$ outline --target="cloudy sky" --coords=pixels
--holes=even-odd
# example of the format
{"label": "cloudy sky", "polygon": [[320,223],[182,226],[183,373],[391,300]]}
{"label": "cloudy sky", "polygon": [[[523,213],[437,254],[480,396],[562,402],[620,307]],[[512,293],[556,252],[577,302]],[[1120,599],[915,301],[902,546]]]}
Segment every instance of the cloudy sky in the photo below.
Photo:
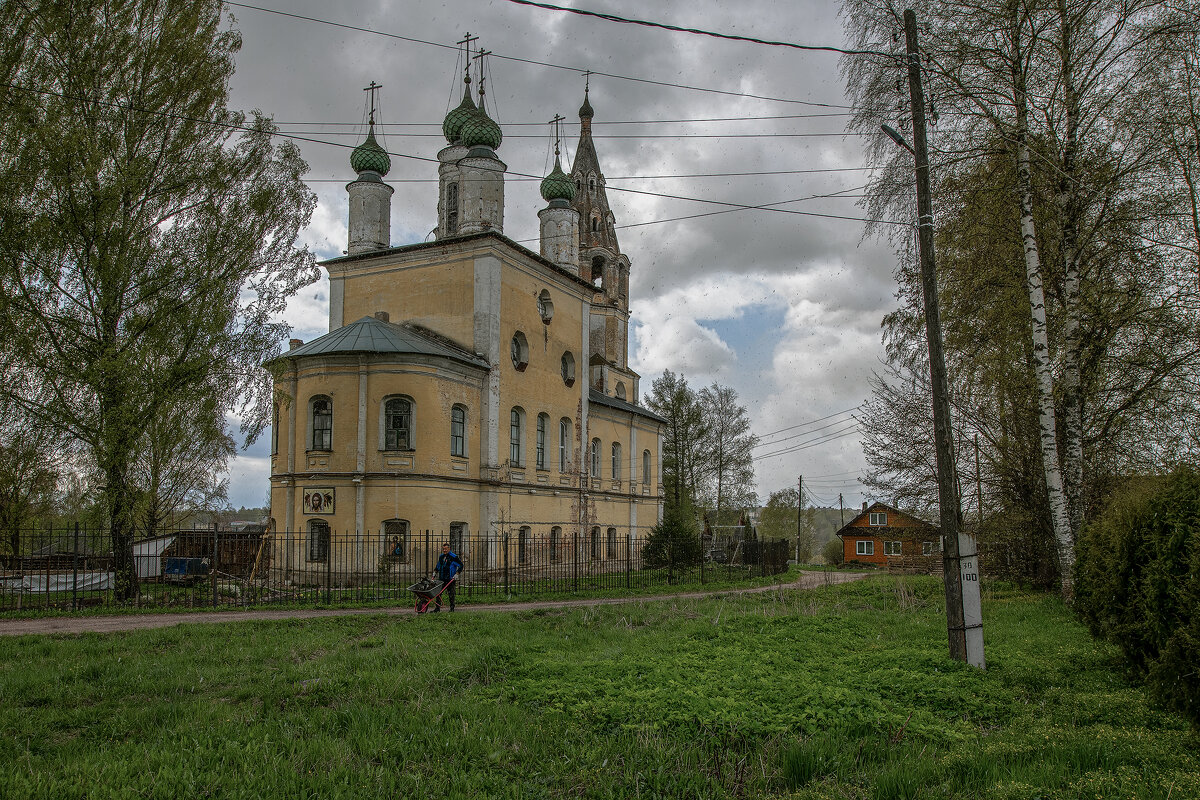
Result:
{"label": "cloudy sky", "polygon": [[[367,84],[377,82],[384,146],[392,155],[392,244],[422,242],[436,223],[436,164],[428,162],[444,144],[439,122],[462,95],[457,41],[468,31],[490,52],[488,106],[506,134],[499,154],[511,173],[544,176],[553,161],[548,119],[565,116],[565,156],[573,156],[586,69],[595,116],[594,134],[622,249],[631,259],[631,364],[643,377],[643,395],[665,368],[683,374],[695,389],[718,381],[737,390],[762,441],[755,467],[760,498],[804,478],[809,502],[836,507],[840,491],[849,507],[865,499],[856,478],[865,463],[850,412],[867,397],[866,378],[881,364],[880,321],[894,306],[891,252],[881,241],[863,239],[862,223],[828,216],[862,217],[856,201],[868,177],[860,138],[844,133],[848,112],[836,55],[723,40],[611,22],[497,0],[259,0],[251,5],[227,4],[244,41],[233,82],[232,106],[272,115],[282,130],[314,141],[299,141],[319,203],[303,239],[320,259],[340,255],[346,244],[348,150],[362,139]],[[836,3],[829,0],[700,0],[648,3],[631,0],[559,0],[562,5],[743,36],[817,45],[845,44]],[[537,250],[538,180],[510,175],[506,187],[505,234]],[[262,504],[269,472],[265,436],[231,465],[231,500],[235,506]],[[327,332],[327,282],[322,280],[293,299],[285,318],[305,342]],[[719,204],[775,205],[784,211],[732,210]]]}

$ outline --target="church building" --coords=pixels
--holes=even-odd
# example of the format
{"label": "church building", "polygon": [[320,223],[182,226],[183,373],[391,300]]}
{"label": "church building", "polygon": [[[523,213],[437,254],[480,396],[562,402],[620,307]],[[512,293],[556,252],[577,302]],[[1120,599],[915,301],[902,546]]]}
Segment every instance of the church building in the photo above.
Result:
{"label": "church building", "polygon": [[371,570],[379,554],[368,543],[399,540],[403,559],[423,559],[421,531],[445,538],[476,565],[497,565],[502,540],[514,548],[535,540],[560,553],[573,541],[584,543],[582,558],[601,560],[644,537],[662,514],[660,418],[640,405],[639,376],[628,367],[630,261],[620,250],[591,131],[593,112],[585,90],[577,155],[568,176],[556,154],[554,168],[541,184],[540,247],[537,253],[504,236],[506,166],[496,154],[504,137],[466,76],[462,100],[443,120],[447,146],[439,152],[437,228],[429,241],[399,246],[390,243],[390,158],[375,138],[373,112],[368,134],[350,157],[348,245],[344,256],[322,262],[329,275],[329,333],[306,343],[293,339],[289,350],[267,365],[274,377],[275,417],[271,463],[271,518],[277,529],[301,532],[301,544],[285,557],[296,567],[333,559],[336,572]]}

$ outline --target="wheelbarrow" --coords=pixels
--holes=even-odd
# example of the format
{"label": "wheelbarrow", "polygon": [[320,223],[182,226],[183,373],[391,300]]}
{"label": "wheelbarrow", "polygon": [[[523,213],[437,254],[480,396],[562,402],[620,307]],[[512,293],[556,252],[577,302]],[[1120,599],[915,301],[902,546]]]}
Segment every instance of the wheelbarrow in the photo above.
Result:
{"label": "wheelbarrow", "polygon": [[414,606],[416,613],[420,614],[428,611],[430,605],[439,599],[444,590],[457,578],[453,578],[449,581],[444,582],[430,578],[422,578],[408,588],[416,597]]}

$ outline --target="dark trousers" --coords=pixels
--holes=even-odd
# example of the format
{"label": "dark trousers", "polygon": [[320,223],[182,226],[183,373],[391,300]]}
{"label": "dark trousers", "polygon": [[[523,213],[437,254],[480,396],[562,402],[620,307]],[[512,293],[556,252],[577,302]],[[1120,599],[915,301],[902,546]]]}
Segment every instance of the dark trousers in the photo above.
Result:
{"label": "dark trousers", "polygon": [[435,602],[435,607],[440,609],[442,604],[442,597],[446,597],[452,611],[455,607],[456,580],[452,579],[446,586],[442,594],[438,596]]}

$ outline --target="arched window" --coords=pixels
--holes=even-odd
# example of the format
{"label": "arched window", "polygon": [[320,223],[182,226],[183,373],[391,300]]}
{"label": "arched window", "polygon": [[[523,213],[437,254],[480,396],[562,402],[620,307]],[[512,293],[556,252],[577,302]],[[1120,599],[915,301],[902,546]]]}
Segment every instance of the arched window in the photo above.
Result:
{"label": "arched window", "polygon": [[457,231],[458,220],[459,216],[458,187],[458,183],[451,183],[447,186],[446,205],[446,226],[448,234],[455,234]]}
{"label": "arched window", "polygon": [[591,441],[590,460],[591,476],[594,478],[600,478],[600,440],[596,438]]}
{"label": "arched window", "polygon": [[525,411],[519,407],[514,407],[510,413],[510,465],[516,467],[524,465],[523,442]]}
{"label": "arched window", "polygon": [[518,564],[524,564],[528,563],[530,545],[531,531],[530,527],[526,526],[522,526],[519,530],[518,537],[518,549],[517,558]]}
{"label": "arched window", "polygon": [[554,312],[554,306],[549,291],[544,289],[539,294],[537,300],[537,308],[539,315],[544,323],[548,324],[552,319]]}
{"label": "arched window", "polygon": [[413,439],[412,435],[413,427],[413,404],[408,398],[398,397],[386,400],[384,406],[384,450],[412,450]]}
{"label": "arched window", "polygon": [[544,413],[538,414],[536,425],[536,467],[539,469],[546,469],[546,435],[549,417]]}
{"label": "arched window", "polygon": [[594,194],[596,187],[596,181],[594,175],[589,178],[589,192]]}
{"label": "arched window", "polygon": [[644,450],[642,456],[642,472],[641,481],[648,486],[652,483],[651,464],[651,454],[649,450]]}
{"label": "arched window", "polygon": [[568,466],[570,461],[572,432],[572,426],[569,418],[561,418],[559,425],[559,471],[564,473],[568,471]]}
{"label": "arched window", "polygon": [[271,434],[272,440],[271,454],[274,455],[278,453],[279,429],[279,406],[276,404],[272,404],[272,420],[271,424],[272,428]]}
{"label": "arched window", "polygon": [[529,358],[529,349],[526,337],[522,332],[517,331],[512,338],[510,345],[510,354],[513,365],[519,371],[524,371],[528,364]]}
{"label": "arched window", "polygon": [[610,559],[617,559],[617,529],[610,526],[607,530],[606,541],[606,557]]}
{"label": "arched window", "polygon": [[627,398],[626,390],[623,382],[616,382],[615,393],[617,399],[626,400]]}
{"label": "arched window", "polygon": [[385,557],[397,562],[407,562],[409,558],[409,522],[405,520],[393,519],[384,521],[382,525],[384,538]]}
{"label": "arched window", "polygon": [[313,398],[310,402],[310,412],[312,437],[310,450],[332,450],[332,402],[330,398],[321,396]]}
{"label": "arched window", "polygon": [[596,560],[600,559],[600,527],[592,527],[590,535],[590,557]]}
{"label": "arched window", "polygon": [[329,524],[324,520],[310,520],[308,524],[308,561],[325,561],[329,558],[331,534]]}
{"label": "arched window", "polygon": [[593,233],[598,232],[599,218],[594,215],[591,219],[591,230]]}
{"label": "arched window", "polygon": [[463,522],[452,522],[449,527],[449,542],[453,552],[462,556],[465,552],[468,544],[467,537],[467,523]]}
{"label": "arched window", "polygon": [[556,526],[551,528],[549,546],[549,556],[551,562],[558,562],[561,557],[561,540],[562,532],[561,527]]}
{"label": "arched window", "polygon": [[611,448],[612,478],[615,482],[621,480],[621,457],[622,449],[620,443],[614,442]]}
{"label": "arched window", "polygon": [[573,354],[569,352],[564,352],[560,360],[560,367],[561,375],[565,384],[569,387],[574,385],[575,380],[576,366]]}
{"label": "arched window", "polygon": [[466,457],[467,452],[465,435],[466,431],[466,408],[461,405],[452,406],[451,420],[451,456]]}

